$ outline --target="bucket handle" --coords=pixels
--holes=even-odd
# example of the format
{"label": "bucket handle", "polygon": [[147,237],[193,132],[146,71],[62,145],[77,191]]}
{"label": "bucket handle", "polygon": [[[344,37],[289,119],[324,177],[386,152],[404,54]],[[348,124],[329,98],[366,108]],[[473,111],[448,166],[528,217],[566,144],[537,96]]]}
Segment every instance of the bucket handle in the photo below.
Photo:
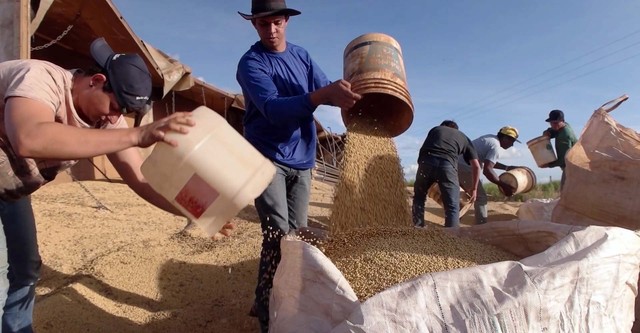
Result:
{"label": "bucket handle", "polygon": [[626,94],[623,95],[602,105],[599,109],[604,111],[607,113],[609,113],[614,110],[622,103],[627,100],[628,100],[629,96]]}

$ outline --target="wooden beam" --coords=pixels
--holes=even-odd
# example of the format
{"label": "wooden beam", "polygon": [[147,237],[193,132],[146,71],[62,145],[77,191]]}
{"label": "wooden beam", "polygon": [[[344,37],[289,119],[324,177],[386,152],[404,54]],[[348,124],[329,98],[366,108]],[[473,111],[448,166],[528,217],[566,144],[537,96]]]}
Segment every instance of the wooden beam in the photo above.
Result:
{"label": "wooden beam", "polygon": [[0,0],[0,46],[0,61],[19,59],[28,59],[30,55],[29,22],[30,22],[29,0]]}

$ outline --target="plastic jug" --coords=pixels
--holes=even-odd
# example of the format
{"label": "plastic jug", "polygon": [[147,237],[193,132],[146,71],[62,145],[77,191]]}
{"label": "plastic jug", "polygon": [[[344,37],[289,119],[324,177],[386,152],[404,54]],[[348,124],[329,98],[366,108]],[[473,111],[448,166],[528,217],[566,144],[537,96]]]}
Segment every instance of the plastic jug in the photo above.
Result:
{"label": "plastic jug", "polygon": [[167,135],[178,142],[178,146],[174,147],[162,142],[157,143],[151,153],[142,164],[141,171],[153,189],[159,193],[190,219],[194,221],[210,236],[216,235],[223,225],[264,191],[275,175],[276,169],[272,162],[263,156],[216,112],[202,105],[191,112],[196,125],[190,129],[188,134],[168,133]]}

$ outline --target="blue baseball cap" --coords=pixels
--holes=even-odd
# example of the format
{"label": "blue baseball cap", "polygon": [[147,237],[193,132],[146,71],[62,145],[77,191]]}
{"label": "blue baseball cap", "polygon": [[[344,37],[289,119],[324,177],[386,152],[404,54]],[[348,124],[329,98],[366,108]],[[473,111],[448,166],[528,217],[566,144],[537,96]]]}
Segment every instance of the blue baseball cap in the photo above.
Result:
{"label": "blue baseball cap", "polygon": [[133,113],[144,114],[151,109],[151,102],[152,82],[150,73],[143,59],[137,54],[133,54],[115,53],[108,44],[102,37],[93,41],[90,47],[90,51],[93,58],[102,69],[107,78],[107,82],[115,94],[117,102],[122,109],[122,114]]}

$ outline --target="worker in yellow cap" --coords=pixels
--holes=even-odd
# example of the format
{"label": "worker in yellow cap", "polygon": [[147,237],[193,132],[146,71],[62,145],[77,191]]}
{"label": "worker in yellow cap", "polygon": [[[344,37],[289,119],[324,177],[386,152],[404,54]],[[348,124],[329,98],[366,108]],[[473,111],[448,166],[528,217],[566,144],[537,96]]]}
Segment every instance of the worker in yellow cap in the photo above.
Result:
{"label": "worker in yellow cap", "polygon": [[[506,196],[511,196],[515,190],[512,186],[500,180],[494,169],[509,170],[517,167],[513,166],[507,166],[499,162],[498,159],[501,152],[512,147],[515,142],[520,142],[518,139],[519,134],[516,128],[509,126],[504,126],[498,131],[497,135],[490,134],[484,135],[472,141],[472,143],[477,153],[483,175],[491,182],[497,185]],[[477,181],[476,201],[474,203],[475,218],[476,224],[483,224],[487,222],[488,213],[487,208],[487,196],[481,181]],[[461,187],[468,192],[473,185],[471,167],[462,159],[458,159],[458,174]]]}

